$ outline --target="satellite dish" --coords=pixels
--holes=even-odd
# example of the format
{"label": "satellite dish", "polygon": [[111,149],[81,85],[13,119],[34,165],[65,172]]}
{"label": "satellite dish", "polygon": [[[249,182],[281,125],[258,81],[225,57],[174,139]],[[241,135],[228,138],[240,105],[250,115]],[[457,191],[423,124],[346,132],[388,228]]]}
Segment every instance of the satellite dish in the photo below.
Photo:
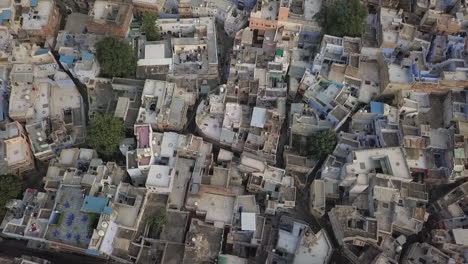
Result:
{"label": "satellite dish", "polygon": [[103,237],[105,234],[106,233],[102,230],[99,230],[98,233],[99,236]]}
{"label": "satellite dish", "polygon": [[109,227],[108,226],[108,223],[104,221],[105,222],[102,222],[101,226],[105,228]]}

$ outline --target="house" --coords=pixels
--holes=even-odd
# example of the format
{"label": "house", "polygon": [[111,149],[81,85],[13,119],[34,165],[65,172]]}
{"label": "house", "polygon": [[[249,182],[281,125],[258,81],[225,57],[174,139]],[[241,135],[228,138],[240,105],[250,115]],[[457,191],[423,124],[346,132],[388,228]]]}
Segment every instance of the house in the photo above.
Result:
{"label": "house", "polygon": [[18,121],[6,123],[4,130],[0,128],[0,155],[1,159],[0,164],[1,171],[7,173],[14,175],[18,175],[24,172],[35,168],[34,158],[26,131]]}
{"label": "house", "polygon": [[179,87],[174,83],[147,79],[143,89],[141,101],[142,103],[138,115],[137,122],[151,124],[153,128],[162,131],[168,130],[175,131],[181,131],[186,126],[188,110],[195,104],[196,94],[195,92],[184,91],[184,89]]}
{"label": "house", "polygon": [[116,37],[125,38],[128,34],[130,28],[130,24],[133,18],[133,5],[124,3],[119,3],[107,0],[98,0],[94,2],[93,8],[89,12],[88,16],[88,20],[86,26],[87,31],[92,33],[109,34]]}
{"label": "house", "polygon": [[12,200],[8,205],[9,211],[2,224],[5,228],[3,230],[6,236],[22,239],[39,241],[54,249],[120,259],[129,260],[129,246],[133,233],[137,231],[144,211],[146,191],[122,182],[124,171],[114,163],[110,162],[106,163],[99,159],[93,150],[85,149],[66,149],[61,152],[59,157],[51,161],[45,181],[46,192],[38,192],[32,189],[27,189],[22,200]]}
{"label": "house", "polygon": [[84,122],[85,124],[84,105],[81,95],[73,82],[67,74],[61,71],[50,50],[22,44],[15,48],[15,56],[22,62],[14,65],[10,75],[10,80],[12,84],[9,107],[9,116],[14,120],[26,123],[26,129],[34,156],[41,160],[46,160],[56,155],[58,150],[84,142],[85,135]]}
{"label": "house", "polygon": [[189,231],[187,233],[185,249],[183,256],[183,263],[191,263],[195,262],[198,263],[214,261],[218,258],[218,255],[221,249],[221,241],[223,238],[223,229],[216,227],[208,225],[199,220],[194,218],[191,222]]}
{"label": "house", "polygon": [[[59,28],[61,19],[61,15],[59,9],[54,0],[45,0],[43,1],[30,1],[28,6],[22,6],[27,1],[22,1],[17,10],[21,10],[22,14],[17,14],[14,16],[20,16],[22,19],[15,20],[14,24],[19,23],[21,23],[19,30],[23,30],[30,36],[46,42],[51,48]],[[12,26],[15,28],[15,25]]]}
{"label": "house", "polygon": [[93,79],[88,79],[86,83],[85,83],[87,91],[89,108],[88,109],[88,115],[90,119],[97,114],[109,114],[122,119],[127,130],[133,130],[133,127],[137,119],[138,113],[141,103],[141,96],[144,85],[144,81],[124,78],[114,78],[110,79],[102,78],[95,78]]}
{"label": "house", "polygon": [[278,261],[281,261],[298,264],[303,263],[325,263],[330,260],[333,247],[326,233],[323,229],[316,233],[313,232],[308,225],[303,222],[286,216],[282,216],[279,221],[280,221],[277,231],[275,250],[268,254],[267,263],[282,263]]}
{"label": "house", "polygon": [[[160,27],[160,33],[165,40],[153,42],[149,42],[142,40],[139,45],[137,68],[137,77],[143,79],[152,79],[165,80],[177,83],[178,87],[195,87],[199,89],[203,82],[211,86],[218,85],[218,56],[216,40],[217,36],[215,25],[214,18],[210,17],[201,17],[199,18],[192,18],[176,19],[170,18],[158,19],[158,24]],[[187,79],[193,81],[193,83],[188,82]],[[180,76],[185,76],[183,80]]]}
{"label": "house", "polygon": [[57,36],[55,50],[59,52],[60,57],[59,61],[65,69],[69,70],[75,78],[78,78],[81,82],[85,84],[91,79],[95,79],[100,73],[100,67],[96,57],[96,49],[95,47],[96,43],[103,39],[104,35],[85,33],[76,33],[64,30],[66,31],[60,31]]}

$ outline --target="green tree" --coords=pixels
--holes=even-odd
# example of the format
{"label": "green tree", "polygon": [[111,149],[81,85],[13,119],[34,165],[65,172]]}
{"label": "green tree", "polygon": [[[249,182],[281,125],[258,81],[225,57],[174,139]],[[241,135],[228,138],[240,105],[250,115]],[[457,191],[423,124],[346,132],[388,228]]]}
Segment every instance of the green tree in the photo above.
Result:
{"label": "green tree", "polygon": [[147,223],[152,230],[157,234],[159,234],[162,230],[162,229],[167,223],[167,218],[166,213],[162,210],[158,210],[156,213],[148,217],[147,222]]}
{"label": "green tree", "polygon": [[17,198],[20,194],[22,190],[22,185],[20,180],[16,177],[12,175],[0,175],[0,194],[1,192],[0,199],[0,214],[4,214],[6,210],[5,206],[6,204],[9,200]]}
{"label": "green tree", "polygon": [[350,37],[360,36],[363,31],[364,23],[368,14],[367,7],[359,0],[339,0],[328,5],[325,3],[315,17],[320,25],[324,28],[325,34],[341,37],[346,36],[352,36]]}
{"label": "green tree", "polygon": [[124,40],[113,37],[106,37],[100,41],[96,44],[97,58],[100,64],[102,74],[106,77],[129,77],[134,75],[136,71],[136,58],[133,50],[130,44]]}
{"label": "green tree", "polygon": [[334,149],[337,142],[337,138],[335,132],[331,130],[324,130],[320,131],[308,138],[308,146],[309,154],[318,159],[325,157],[327,155],[332,153]]}
{"label": "green tree", "polygon": [[123,120],[108,114],[99,114],[90,119],[90,124],[87,135],[87,139],[88,145],[97,151],[101,156],[109,158],[113,155],[118,152],[118,147],[125,134]]}
{"label": "green tree", "polygon": [[142,22],[141,29],[140,27],[141,32],[145,33],[146,37],[148,41],[155,41],[160,39],[160,35],[159,28],[157,22],[157,13],[145,12],[142,17]]}

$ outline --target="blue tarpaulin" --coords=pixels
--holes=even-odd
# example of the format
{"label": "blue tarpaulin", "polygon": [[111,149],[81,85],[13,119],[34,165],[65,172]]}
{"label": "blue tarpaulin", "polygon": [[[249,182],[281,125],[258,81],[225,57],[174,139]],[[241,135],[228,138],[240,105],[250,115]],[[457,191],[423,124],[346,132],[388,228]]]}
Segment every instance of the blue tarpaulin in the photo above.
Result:
{"label": "blue tarpaulin", "polygon": [[93,250],[89,249],[85,251],[87,254],[91,255],[98,256],[100,255],[100,251],[98,250]]}
{"label": "blue tarpaulin", "polygon": [[174,14],[164,13],[160,13],[159,16],[159,18],[164,19],[168,19],[172,18],[175,19],[179,18],[179,14]]}
{"label": "blue tarpaulin", "polygon": [[60,61],[62,63],[68,64],[69,65],[73,64],[74,59],[72,58],[74,57],[68,56],[60,56],[59,62]]}
{"label": "blue tarpaulin", "polygon": [[3,105],[0,105],[0,121],[3,121],[4,119],[4,114]]}
{"label": "blue tarpaulin", "polygon": [[88,53],[84,53],[82,57],[83,60],[93,60],[94,56],[94,54],[90,53],[86,52]]}
{"label": "blue tarpaulin", "polygon": [[385,53],[393,53],[394,51],[394,49],[386,48],[382,48],[382,51],[380,52]]}
{"label": "blue tarpaulin", "polygon": [[371,101],[370,103],[371,113],[382,114],[384,113],[384,104],[380,102]]}
{"label": "blue tarpaulin", "polygon": [[43,49],[36,51],[34,55],[38,56],[39,55],[47,54],[49,51],[49,49]]}
{"label": "blue tarpaulin", "polygon": [[1,14],[0,12],[0,19],[1,21],[5,20],[9,20],[11,17],[11,10],[3,10]]}
{"label": "blue tarpaulin", "polygon": [[38,3],[39,0],[30,0],[30,6],[33,7],[37,7]]}
{"label": "blue tarpaulin", "polygon": [[107,214],[112,214],[112,208],[108,206],[104,207],[104,208],[102,213]]}
{"label": "blue tarpaulin", "polygon": [[86,196],[82,206],[81,210],[85,212],[100,213],[102,213],[107,206],[109,199],[107,198],[102,198],[90,196]]}

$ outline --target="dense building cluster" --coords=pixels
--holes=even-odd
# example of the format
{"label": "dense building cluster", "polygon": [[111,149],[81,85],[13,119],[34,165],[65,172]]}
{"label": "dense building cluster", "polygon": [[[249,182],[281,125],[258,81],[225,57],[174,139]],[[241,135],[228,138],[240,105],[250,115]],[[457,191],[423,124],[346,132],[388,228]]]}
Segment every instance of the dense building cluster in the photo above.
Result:
{"label": "dense building cluster", "polygon": [[[29,241],[27,246],[49,251],[72,252],[94,257],[97,264],[108,259],[120,263],[221,263],[225,264],[388,263],[468,263],[468,111],[468,41],[468,7],[463,0],[357,0],[368,10],[360,36],[330,36],[318,15],[321,9],[347,5],[344,0],[93,0],[1,0],[0,7],[0,177],[16,176],[26,189],[21,197],[7,201],[0,213],[3,218],[0,227],[3,237]],[[125,77],[110,75],[100,58],[99,43],[111,38],[131,47],[135,66]],[[99,116],[109,116],[121,122],[123,135],[112,156],[93,148],[88,139],[96,135],[89,125]],[[158,38],[154,40],[142,29],[147,12],[159,13],[153,26]],[[2,263],[50,263],[54,261],[26,255],[11,259],[0,259]]]}

